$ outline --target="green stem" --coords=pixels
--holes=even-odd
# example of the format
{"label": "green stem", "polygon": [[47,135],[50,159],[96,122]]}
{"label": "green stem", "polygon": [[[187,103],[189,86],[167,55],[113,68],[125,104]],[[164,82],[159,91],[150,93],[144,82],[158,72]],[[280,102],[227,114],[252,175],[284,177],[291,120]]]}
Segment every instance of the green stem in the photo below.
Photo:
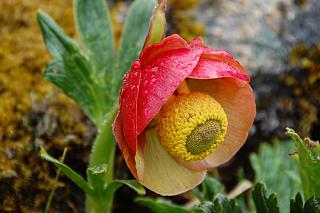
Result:
{"label": "green stem", "polygon": [[[109,184],[113,179],[113,175],[115,152],[116,144],[112,134],[112,123],[115,117],[118,107],[114,106],[106,115],[102,123],[98,128],[98,132],[92,148],[89,163],[89,167],[90,167],[102,164],[107,164],[107,171],[104,177],[104,181],[105,185]],[[110,213],[112,210],[113,195],[106,197],[100,197],[100,199],[93,199],[87,195],[86,206],[86,213]],[[88,177],[89,183],[92,183],[92,178]],[[101,190],[100,188],[96,190]]]}

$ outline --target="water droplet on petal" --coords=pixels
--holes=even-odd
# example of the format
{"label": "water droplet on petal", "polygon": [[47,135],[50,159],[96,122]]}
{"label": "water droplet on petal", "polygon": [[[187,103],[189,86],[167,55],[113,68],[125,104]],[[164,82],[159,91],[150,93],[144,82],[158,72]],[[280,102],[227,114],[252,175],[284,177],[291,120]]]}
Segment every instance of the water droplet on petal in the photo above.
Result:
{"label": "water droplet on petal", "polygon": [[158,67],[153,67],[151,70],[151,72],[158,72]]}

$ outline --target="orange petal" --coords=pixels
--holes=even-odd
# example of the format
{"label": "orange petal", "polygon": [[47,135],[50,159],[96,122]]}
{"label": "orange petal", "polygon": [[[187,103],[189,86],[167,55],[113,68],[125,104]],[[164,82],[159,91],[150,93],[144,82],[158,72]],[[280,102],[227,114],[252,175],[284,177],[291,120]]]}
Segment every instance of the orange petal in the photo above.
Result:
{"label": "orange petal", "polygon": [[250,127],[252,126],[256,113],[256,108],[254,94],[248,82],[233,78],[219,78],[221,79],[204,80],[188,79],[188,86],[191,91],[197,91],[207,93],[216,99],[222,106],[227,114],[228,122],[228,127],[224,142],[217,147],[216,151],[206,158],[198,161],[185,161],[177,160],[190,169],[197,170],[195,171],[216,167],[224,163],[233,157],[246,141]]}
{"label": "orange petal", "polygon": [[[193,188],[202,182],[206,174],[206,171],[199,171],[199,172],[190,170],[183,166],[173,159],[161,145],[158,140],[157,135],[157,128],[154,128],[146,130],[146,142],[143,147],[138,145],[136,155],[135,157],[137,173],[139,182],[147,188],[163,196],[174,195],[180,194],[189,190]],[[142,143],[138,143],[139,145]]]}

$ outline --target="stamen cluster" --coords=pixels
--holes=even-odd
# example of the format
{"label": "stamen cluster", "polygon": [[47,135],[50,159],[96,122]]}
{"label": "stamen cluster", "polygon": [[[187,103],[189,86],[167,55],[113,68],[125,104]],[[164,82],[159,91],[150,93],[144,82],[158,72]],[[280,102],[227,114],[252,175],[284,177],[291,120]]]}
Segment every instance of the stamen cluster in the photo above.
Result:
{"label": "stamen cluster", "polygon": [[214,98],[207,94],[198,92],[194,92],[187,94],[180,94],[175,96],[166,103],[160,112],[158,120],[158,134],[160,142],[171,155],[184,160],[199,160],[203,159],[213,152],[222,141],[223,141],[226,134],[228,122],[227,117],[222,107]]}

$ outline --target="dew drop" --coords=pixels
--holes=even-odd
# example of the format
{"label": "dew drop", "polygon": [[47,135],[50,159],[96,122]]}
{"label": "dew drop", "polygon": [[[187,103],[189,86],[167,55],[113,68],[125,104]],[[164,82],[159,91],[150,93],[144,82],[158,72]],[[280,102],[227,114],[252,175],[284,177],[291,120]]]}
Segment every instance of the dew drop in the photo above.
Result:
{"label": "dew drop", "polygon": [[132,69],[139,69],[140,67],[140,62],[137,60],[133,62]]}
{"label": "dew drop", "polygon": [[130,87],[132,90],[136,89],[136,86],[135,85],[131,85]]}
{"label": "dew drop", "polygon": [[153,67],[151,70],[151,72],[158,72],[159,67],[158,69],[158,67]]}

